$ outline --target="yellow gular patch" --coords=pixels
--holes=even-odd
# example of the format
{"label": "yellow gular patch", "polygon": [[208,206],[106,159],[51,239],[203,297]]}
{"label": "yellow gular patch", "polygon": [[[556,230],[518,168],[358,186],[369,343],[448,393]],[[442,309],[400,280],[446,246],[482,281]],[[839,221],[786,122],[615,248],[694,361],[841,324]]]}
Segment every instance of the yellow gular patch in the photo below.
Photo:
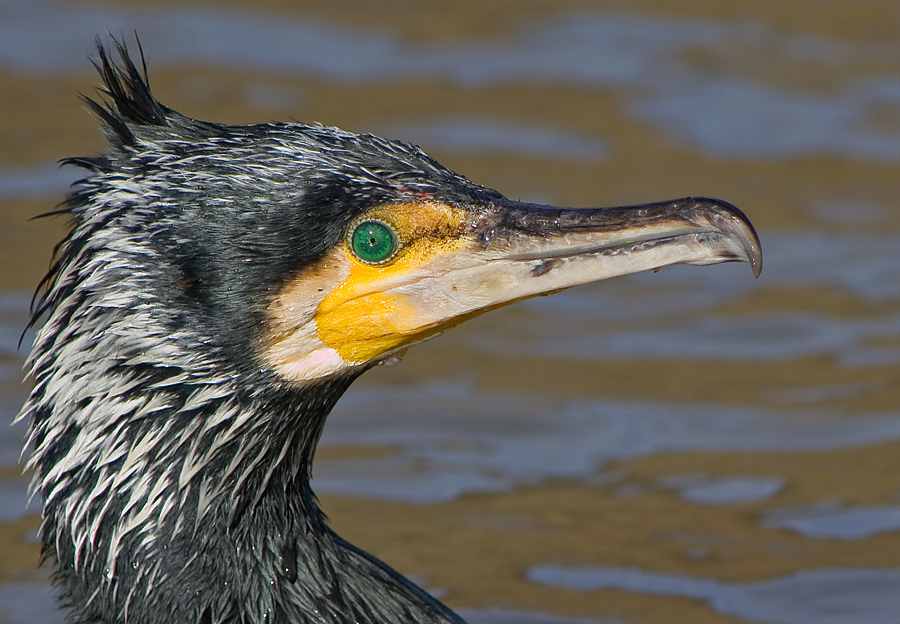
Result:
{"label": "yellow gular patch", "polygon": [[371,265],[358,259],[345,241],[334,253],[349,267],[349,275],[341,284],[322,300],[315,317],[319,339],[348,362],[364,363],[395,349],[418,341],[437,330],[421,318],[414,305],[402,294],[388,293],[388,289],[429,277],[427,265],[436,258],[463,248],[468,243],[464,237],[467,211],[438,203],[425,202],[383,206],[365,214],[364,218],[382,221],[393,228],[400,246],[396,254],[387,264]]}

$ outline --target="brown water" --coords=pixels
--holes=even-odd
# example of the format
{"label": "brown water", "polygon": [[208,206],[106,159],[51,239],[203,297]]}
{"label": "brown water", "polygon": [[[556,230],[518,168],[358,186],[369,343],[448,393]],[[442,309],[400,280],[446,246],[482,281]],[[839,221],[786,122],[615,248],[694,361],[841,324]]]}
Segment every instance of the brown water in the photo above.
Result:
{"label": "brown water", "polygon": [[[78,172],[56,169],[55,159],[103,149],[96,124],[74,98],[97,83],[86,58],[96,33],[139,31],[149,56],[153,86],[160,100],[193,117],[230,123],[296,118],[411,140],[455,170],[515,198],[569,205],[611,205],[699,194],[721,197],[741,207],[759,228],[765,255],[764,275],[755,282],[746,266],[679,267],[588,286],[496,311],[410,352],[399,366],[370,373],[342,400],[329,423],[316,466],[316,487],[337,530],[437,593],[476,622],[895,624],[900,620],[900,173],[900,90],[896,46],[897,2],[654,1],[593,3],[576,1],[255,3],[169,2],[72,2],[0,0],[0,421],[11,422],[26,393],[19,374],[26,348],[15,350],[30,298],[65,224],[28,218],[53,208]],[[0,427],[0,623],[61,623],[38,563],[38,502],[26,508],[26,483],[17,464],[24,427]]]}

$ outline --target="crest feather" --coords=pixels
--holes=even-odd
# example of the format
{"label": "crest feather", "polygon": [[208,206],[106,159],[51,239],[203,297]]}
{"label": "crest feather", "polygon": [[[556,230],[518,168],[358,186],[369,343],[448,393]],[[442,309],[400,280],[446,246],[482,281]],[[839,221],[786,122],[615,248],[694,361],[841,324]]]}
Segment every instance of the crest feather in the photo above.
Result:
{"label": "crest feather", "polygon": [[97,90],[107,98],[100,102],[85,96],[81,96],[84,102],[125,145],[133,146],[137,143],[131,125],[150,126],[169,126],[168,115],[171,111],[157,100],[152,94],[150,89],[144,52],[138,38],[137,43],[140,56],[141,71],[135,64],[125,43],[110,35],[111,43],[119,56],[120,62],[116,63],[112,60],[109,48],[98,36],[96,40],[98,58],[91,60],[103,80],[103,85]]}

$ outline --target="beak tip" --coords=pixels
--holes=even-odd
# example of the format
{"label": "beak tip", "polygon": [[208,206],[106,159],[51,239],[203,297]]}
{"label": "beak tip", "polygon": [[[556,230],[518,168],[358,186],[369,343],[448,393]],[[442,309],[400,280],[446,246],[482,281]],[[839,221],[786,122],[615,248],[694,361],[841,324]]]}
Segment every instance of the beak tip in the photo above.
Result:
{"label": "beak tip", "polygon": [[762,270],[762,255],[750,256],[751,271],[752,270],[754,278],[757,279],[759,278]]}
{"label": "beak tip", "polygon": [[743,212],[733,205],[722,200],[707,198],[699,198],[696,202],[720,218],[719,225],[720,231],[734,241],[738,242],[744,253],[745,259],[751,266],[754,278],[758,279],[762,270],[763,259],[760,241],[757,232]]}
{"label": "beak tip", "polygon": [[752,272],[755,279],[758,279],[761,273],[763,264],[763,258],[760,241],[755,231],[747,220],[745,219],[743,223],[747,235],[740,238],[747,262],[751,265]]}
{"label": "beak tip", "polygon": [[754,278],[758,279],[761,273],[763,264],[763,259],[760,241],[758,236],[755,230],[747,219],[743,216],[742,223],[747,235],[741,238],[742,240],[747,260],[751,266]]}

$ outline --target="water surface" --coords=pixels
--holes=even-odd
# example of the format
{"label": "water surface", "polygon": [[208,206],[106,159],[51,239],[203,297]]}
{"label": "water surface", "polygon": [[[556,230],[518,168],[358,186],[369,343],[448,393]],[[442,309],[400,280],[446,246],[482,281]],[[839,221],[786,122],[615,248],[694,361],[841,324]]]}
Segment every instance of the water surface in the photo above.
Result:
{"label": "water surface", "polygon": [[[0,420],[10,424],[28,392],[20,374],[30,335],[17,350],[31,295],[64,228],[64,219],[27,220],[52,209],[82,172],[55,164],[61,157],[102,151],[102,138],[74,96],[98,83],[87,61],[95,34],[139,31],[149,58],[152,85],[164,103],[198,118],[238,124],[291,118],[411,140],[451,167],[514,198],[582,206],[612,205],[691,195],[720,196],[744,209],[760,231],[765,257],[763,276],[755,282],[746,266],[672,267],[534,299],[481,317],[411,351],[398,366],[369,372],[341,401],[326,428],[315,469],[315,486],[336,529],[436,592],[475,623],[571,624],[688,621],[841,624],[897,622],[900,481],[900,296],[896,260],[900,255],[897,162],[900,151],[900,91],[896,79],[894,2],[817,3],[815,19],[781,2],[610,4],[606,10],[567,1],[545,7],[462,2],[445,6],[306,5],[267,0],[254,9],[199,1],[153,4],[1,0],[0,13]],[[27,477],[17,465],[25,432],[23,423],[0,429],[0,623],[62,623],[44,573],[38,571],[38,501],[27,502]]]}

